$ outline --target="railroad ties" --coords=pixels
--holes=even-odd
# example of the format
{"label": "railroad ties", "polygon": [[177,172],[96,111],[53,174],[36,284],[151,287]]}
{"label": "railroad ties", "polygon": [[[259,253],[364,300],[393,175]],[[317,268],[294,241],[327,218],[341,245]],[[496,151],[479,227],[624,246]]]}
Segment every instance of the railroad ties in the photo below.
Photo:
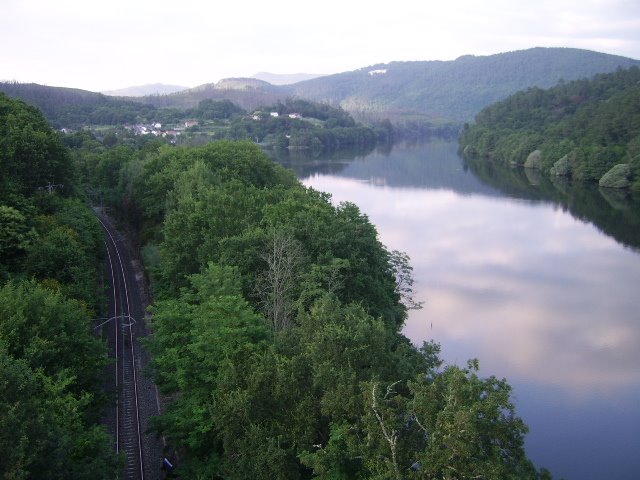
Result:
{"label": "railroad ties", "polygon": [[127,480],[145,480],[140,413],[138,393],[138,379],[136,349],[136,342],[134,332],[136,322],[133,316],[125,262],[118,245],[117,233],[107,224],[99,218],[106,235],[108,265],[112,286],[111,311],[113,315],[108,321],[114,323],[107,328],[110,348],[114,360],[114,366],[112,384],[117,394],[112,428],[116,452],[125,454],[126,462],[122,477]]}

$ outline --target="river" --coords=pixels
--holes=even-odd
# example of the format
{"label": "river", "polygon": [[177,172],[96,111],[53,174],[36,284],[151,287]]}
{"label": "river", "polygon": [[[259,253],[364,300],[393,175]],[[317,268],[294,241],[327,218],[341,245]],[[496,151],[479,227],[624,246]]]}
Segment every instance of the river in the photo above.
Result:
{"label": "river", "polygon": [[412,311],[403,331],[416,345],[430,338],[441,344],[444,361],[464,365],[469,358],[479,358],[482,374],[506,378],[512,386],[517,412],[531,428],[526,443],[528,455],[538,466],[550,469],[555,478],[590,480],[602,479],[635,480],[640,476],[640,201],[618,192],[600,192],[597,187],[554,183],[532,172],[467,165],[457,154],[457,143],[437,142],[411,146],[403,145],[362,155],[327,158],[284,157],[277,160],[295,170],[305,185],[331,193],[334,202],[351,201],[377,226],[381,240],[389,250],[403,250],[411,256],[418,300],[425,303],[421,310]]}

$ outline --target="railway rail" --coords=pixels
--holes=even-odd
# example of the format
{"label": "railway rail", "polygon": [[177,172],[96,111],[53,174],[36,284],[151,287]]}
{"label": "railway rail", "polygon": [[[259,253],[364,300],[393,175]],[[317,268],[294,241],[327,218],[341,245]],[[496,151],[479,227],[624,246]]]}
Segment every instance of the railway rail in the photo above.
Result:
{"label": "railway rail", "polygon": [[111,287],[109,295],[110,299],[109,317],[97,326],[101,328],[103,335],[107,340],[113,361],[106,373],[105,388],[113,394],[114,401],[106,415],[106,420],[113,434],[115,451],[125,455],[126,462],[120,478],[128,480],[160,480],[164,475],[160,472],[163,456],[163,447],[160,439],[147,432],[150,418],[160,413],[160,404],[156,387],[150,379],[140,374],[150,359],[138,341],[138,337],[145,336],[147,332],[143,317],[144,310],[137,282],[136,273],[133,269],[130,253],[123,239],[110,223],[108,219],[97,210],[96,213],[105,233],[107,271],[106,275]]}

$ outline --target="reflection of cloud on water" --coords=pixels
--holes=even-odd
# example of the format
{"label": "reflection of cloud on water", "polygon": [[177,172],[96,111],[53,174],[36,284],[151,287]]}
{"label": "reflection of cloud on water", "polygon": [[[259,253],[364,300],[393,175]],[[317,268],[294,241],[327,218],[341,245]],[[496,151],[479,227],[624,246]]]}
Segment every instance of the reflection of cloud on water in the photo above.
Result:
{"label": "reflection of cloud on water", "polygon": [[407,251],[412,259],[420,300],[425,301],[423,310],[412,312],[404,333],[417,343],[432,337],[442,344],[444,357],[461,363],[473,356],[480,358],[484,372],[538,383],[562,386],[568,391],[588,393],[640,383],[640,326],[636,318],[640,303],[637,287],[640,282],[640,257],[561,210],[548,205],[479,196],[461,196],[446,190],[397,189],[379,188],[342,178],[324,177],[306,181],[316,189],[333,191],[334,201],[350,200],[357,204],[378,228],[382,240],[389,248]]}

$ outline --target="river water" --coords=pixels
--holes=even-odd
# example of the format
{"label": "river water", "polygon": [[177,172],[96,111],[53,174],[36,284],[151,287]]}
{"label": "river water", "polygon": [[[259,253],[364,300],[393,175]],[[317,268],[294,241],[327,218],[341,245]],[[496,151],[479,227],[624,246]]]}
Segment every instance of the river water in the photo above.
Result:
{"label": "river water", "polygon": [[349,201],[357,204],[376,226],[387,249],[405,251],[411,256],[418,300],[424,302],[423,309],[411,312],[403,332],[417,345],[430,338],[441,344],[444,361],[464,365],[469,358],[479,358],[482,376],[506,377],[512,387],[518,415],[528,424],[527,453],[539,467],[550,468],[555,478],[636,480],[640,474],[640,201],[618,192],[601,192],[596,188],[549,181],[532,172],[467,164],[456,154],[456,143],[437,142],[411,146],[395,146],[389,151],[377,151],[364,155],[309,159],[302,156],[277,159],[295,170],[305,185],[331,193],[334,202]]}

